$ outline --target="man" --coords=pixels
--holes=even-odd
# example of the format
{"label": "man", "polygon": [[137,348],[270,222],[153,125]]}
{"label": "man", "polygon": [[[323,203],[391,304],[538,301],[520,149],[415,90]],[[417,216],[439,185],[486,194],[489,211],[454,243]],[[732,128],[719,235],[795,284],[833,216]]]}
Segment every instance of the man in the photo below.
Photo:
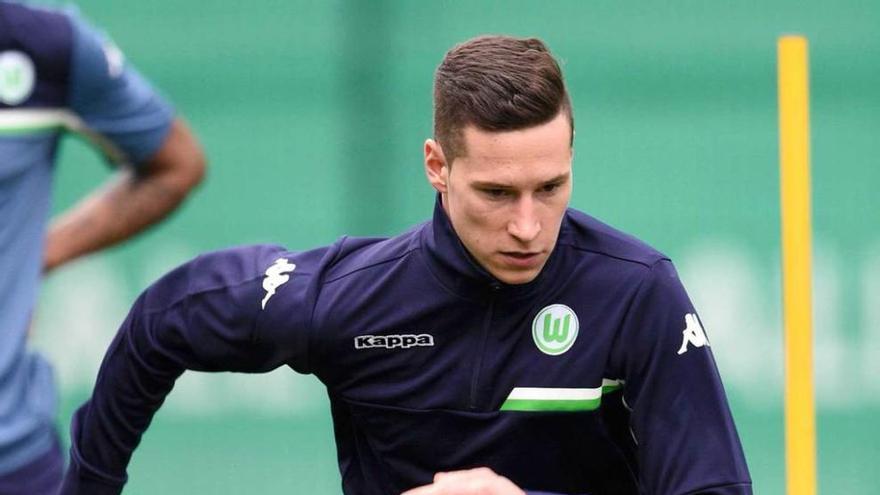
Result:
{"label": "man", "polygon": [[[165,217],[203,177],[204,159],[197,142],[183,122],[174,116],[168,104],[126,63],[119,49],[72,12],[46,10],[9,2],[0,2],[0,494],[54,494],[61,482],[63,459],[54,425],[56,399],[51,367],[38,355],[26,350],[26,340],[41,274],[73,259],[122,240]],[[58,140],[64,130],[76,131],[93,141],[113,161],[125,166],[109,184],[64,214],[46,231],[53,171]]]}
{"label": "man", "polygon": [[253,246],[207,254],[169,273],[139,297],[106,354],[92,398],[77,411],[73,420],[71,464],[62,493],[116,494],[122,489],[130,456],[176,379],[184,370],[264,372],[285,364],[300,373],[314,373],[328,387],[344,493],[362,495],[565,494],[749,494],[751,485],[743,454],[705,334],[669,260],[654,249],[567,206],[572,189],[572,110],[558,65],[540,40],[493,36],[473,39],[450,50],[436,72],[434,137],[424,143],[425,171],[438,196],[433,219],[391,239],[343,238],[331,246],[293,253],[276,246]]}

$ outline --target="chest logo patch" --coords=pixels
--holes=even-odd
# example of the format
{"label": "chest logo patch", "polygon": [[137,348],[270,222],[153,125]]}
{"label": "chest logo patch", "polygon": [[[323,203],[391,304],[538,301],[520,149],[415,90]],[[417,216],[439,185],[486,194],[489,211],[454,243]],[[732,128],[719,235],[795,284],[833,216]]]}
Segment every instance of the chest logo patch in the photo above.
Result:
{"label": "chest logo patch", "polygon": [[16,50],[0,51],[0,102],[12,106],[17,105],[25,101],[33,92],[36,80],[36,73],[33,61],[24,53]]}
{"label": "chest logo patch", "polygon": [[577,338],[579,327],[578,318],[572,309],[562,304],[553,304],[542,309],[533,320],[532,333],[535,344],[540,351],[546,354],[554,356],[562,354],[569,350]]}

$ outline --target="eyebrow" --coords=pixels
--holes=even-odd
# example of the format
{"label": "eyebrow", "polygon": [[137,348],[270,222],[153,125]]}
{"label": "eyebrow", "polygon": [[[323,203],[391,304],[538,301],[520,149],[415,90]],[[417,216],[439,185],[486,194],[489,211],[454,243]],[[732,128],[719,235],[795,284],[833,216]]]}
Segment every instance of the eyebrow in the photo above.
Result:
{"label": "eyebrow", "polygon": [[[476,181],[470,184],[473,187],[481,189],[512,189],[514,186],[488,181]],[[555,184],[565,183],[570,177],[570,172],[566,172],[541,183],[539,187]]]}

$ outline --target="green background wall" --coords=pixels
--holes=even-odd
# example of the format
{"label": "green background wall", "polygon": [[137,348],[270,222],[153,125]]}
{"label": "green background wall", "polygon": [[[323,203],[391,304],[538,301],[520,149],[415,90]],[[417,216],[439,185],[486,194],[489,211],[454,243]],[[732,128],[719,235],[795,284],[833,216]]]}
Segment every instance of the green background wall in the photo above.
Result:
{"label": "green background wall", "polygon": [[[168,222],[123,247],[79,262],[52,275],[44,285],[33,343],[56,361],[63,392],[61,424],[65,434],[72,409],[87,396],[103,351],[135,295],[162,272],[204,250],[245,243],[274,242],[298,249],[331,242],[341,234],[392,235],[429,216],[434,198],[421,170],[421,145],[430,134],[432,72],[448,47],[482,32],[542,36],[563,63],[577,118],[574,206],[638,236],[672,255],[707,326],[745,446],[757,494],[782,494],[784,479],[775,63],[776,36],[791,32],[806,33],[811,44],[815,272],[816,376],[819,436],[819,482],[822,493],[871,494],[880,486],[880,434],[875,426],[880,408],[880,162],[880,4],[876,1],[637,1],[473,2],[218,0],[209,2],[88,0],[79,3],[82,12],[110,33],[129,58],[169,96],[198,133],[211,160],[208,180],[187,205]],[[333,494],[340,492],[326,399],[317,381],[282,370],[263,376],[188,374],[180,381],[134,457],[127,494],[288,493]],[[56,184],[56,211],[68,206],[109,175],[99,158],[79,141],[68,139],[63,146]]]}

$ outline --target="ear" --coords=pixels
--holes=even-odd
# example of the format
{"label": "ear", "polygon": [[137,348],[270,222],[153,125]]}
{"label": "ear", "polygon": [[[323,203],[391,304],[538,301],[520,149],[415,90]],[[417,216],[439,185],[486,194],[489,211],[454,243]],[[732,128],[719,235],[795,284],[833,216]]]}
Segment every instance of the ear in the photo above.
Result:
{"label": "ear", "polygon": [[424,146],[424,162],[425,170],[429,183],[439,192],[443,194],[447,193],[447,188],[449,168],[446,161],[443,151],[439,143],[432,139],[426,139]]}

